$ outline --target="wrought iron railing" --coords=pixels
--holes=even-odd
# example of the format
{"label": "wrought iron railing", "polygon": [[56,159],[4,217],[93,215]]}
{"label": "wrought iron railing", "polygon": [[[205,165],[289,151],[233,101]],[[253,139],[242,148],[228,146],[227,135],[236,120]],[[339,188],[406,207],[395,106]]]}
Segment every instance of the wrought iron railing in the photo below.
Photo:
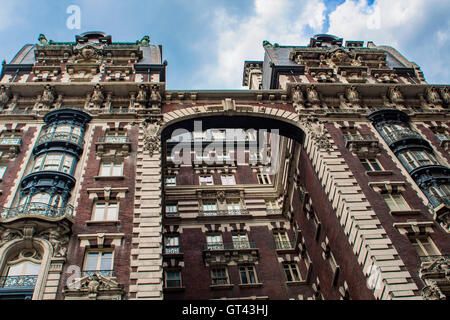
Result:
{"label": "wrought iron railing", "polygon": [[409,129],[404,129],[406,130],[395,130],[388,133],[384,132],[385,137],[387,138],[387,142],[389,143],[393,143],[400,140],[404,139],[411,138],[423,139],[421,135],[414,131]]}
{"label": "wrought iron railing", "polygon": [[247,241],[234,241],[232,242],[213,242],[204,244],[204,250],[206,251],[223,250],[238,250],[251,249],[255,249],[257,245],[253,242]]}
{"label": "wrought iron railing", "polygon": [[266,209],[267,214],[271,215],[270,214],[274,215],[283,213],[282,212],[282,209],[280,208],[276,208],[278,209]]}
{"label": "wrought iron railing", "polygon": [[5,138],[0,138],[0,145],[20,145],[21,143],[21,139],[20,137],[12,138],[13,137],[9,138],[3,137]]}
{"label": "wrought iron railing", "polygon": [[101,276],[108,277],[115,277],[115,273],[114,270],[84,270],[81,272],[81,276],[83,277],[88,276],[92,276],[96,274]]}
{"label": "wrought iron railing", "polygon": [[231,210],[203,210],[199,211],[199,216],[225,216],[244,215],[248,215],[249,213],[250,212],[246,209],[237,209]]}
{"label": "wrought iron railing", "polygon": [[180,247],[178,246],[166,246],[164,250],[164,253],[167,254],[180,254],[181,252]]}
{"label": "wrought iron railing", "polygon": [[366,134],[344,134],[344,138],[345,142],[361,141],[365,141],[369,142],[373,141],[377,141],[374,136]]}
{"label": "wrought iron railing", "polygon": [[36,284],[38,276],[36,275],[22,275],[18,276],[8,276],[0,277],[0,288],[19,288],[30,287],[34,288]]}
{"label": "wrought iron railing", "polygon": [[53,132],[55,133],[50,133],[42,134],[39,138],[36,144],[47,143],[45,142],[56,141],[71,142],[83,148],[84,142],[83,138],[79,135],[73,133],[63,132]]}
{"label": "wrought iron railing", "polygon": [[446,196],[436,197],[432,196],[434,197],[430,198],[429,208],[433,209],[440,206],[441,204],[445,204],[449,206],[450,206],[450,196]]}
{"label": "wrought iron railing", "polygon": [[103,137],[99,137],[98,139],[98,143],[118,143],[116,144],[123,143],[130,143],[130,138],[127,136],[107,136]]}
{"label": "wrought iron railing", "polygon": [[165,217],[169,218],[173,218],[178,217],[180,216],[179,212],[166,212],[165,215]]}
{"label": "wrought iron railing", "polygon": [[294,247],[292,242],[290,241],[275,241],[275,246],[276,250],[291,249],[295,248]]}
{"label": "wrought iron railing", "polygon": [[69,205],[62,207],[58,207],[49,205],[44,203],[40,203],[34,202],[10,208],[0,207],[0,219],[4,220],[21,216],[34,215],[53,218],[57,218],[61,217],[66,216],[73,218],[73,206]]}

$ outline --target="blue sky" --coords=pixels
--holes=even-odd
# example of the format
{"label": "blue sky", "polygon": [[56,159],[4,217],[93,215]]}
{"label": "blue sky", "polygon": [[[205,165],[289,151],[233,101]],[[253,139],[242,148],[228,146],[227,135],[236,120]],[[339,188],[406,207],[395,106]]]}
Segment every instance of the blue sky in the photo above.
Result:
{"label": "blue sky", "polygon": [[[263,60],[262,40],[283,45],[306,45],[312,35],[319,33],[331,33],[349,40],[373,41],[378,45],[390,45],[396,48],[408,59],[420,65],[427,81],[434,84],[450,84],[449,66],[450,56],[450,1],[446,0],[245,0],[132,0],[125,1],[107,0],[39,0],[0,0],[0,59],[10,61],[16,52],[26,43],[36,43],[39,33],[44,33],[48,39],[59,41],[73,41],[76,34],[92,30],[103,31],[111,35],[114,41],[135,41],[149,34],[152,44],[162,44],[164,59],[168,61],[166,88],[171,90],[192,89],[241,89],[243,64],[245,60]],[[78,5],[81,10],[81,28],[70,30],[65,24],[70,15],[66,12],[68,5]]]}

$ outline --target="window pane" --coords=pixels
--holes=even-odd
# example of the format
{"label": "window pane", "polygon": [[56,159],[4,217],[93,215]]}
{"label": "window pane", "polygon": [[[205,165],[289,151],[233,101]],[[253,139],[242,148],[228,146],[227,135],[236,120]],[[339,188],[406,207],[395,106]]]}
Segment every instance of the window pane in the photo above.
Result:
{"label": "window pane", "polygon": [[112,270],[112,252],[103,252],[102,254],[102,258],[100,264],[100,270]]}
{"label": "window pane", "polygon": [[101,176],[109,176],[111,171],[111,165],[113,164],[109,163],[102,163],[101,168]]}
{"label": "window pane", "polygon": [[103,220],[105,216],[105,203],[96,203],[95,208],[95,213],[94,220]]}
{"label": "window pane", "polygon": [[118,204],[116,203],[109,203],[108,206],[108,211],[106,219],[109,220],[117,220],[118,218]]}
{"label": "window pane", "polygon": [[97,270],[97,265],[99,253],[97,252],[89,252],[87,255],[86,259],[85,268],[84,270]]}
{"label": "window pane", "polygon": [[113,169],[112,175],[115,176],[121,176],[122,174],[123,164],[121,163],[115,163]]}

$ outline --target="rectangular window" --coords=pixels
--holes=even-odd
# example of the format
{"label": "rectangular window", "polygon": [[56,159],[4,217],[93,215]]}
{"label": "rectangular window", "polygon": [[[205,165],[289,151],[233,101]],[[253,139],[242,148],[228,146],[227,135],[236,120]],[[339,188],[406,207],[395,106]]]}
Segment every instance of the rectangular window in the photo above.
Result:
{"label": "rectangular window", "polygon": [[257,278],[254,266],[240,266],[239,268],[240,278],[241,284],[253,284],[257,283]]}
{"label": "rectangular window", "polygon": [[271,182],[270,176],[267,174],[257,174],[258,183],[261,184],[270,184]]}
{"label": "rectangular window", "polygon": [[108,276],[112,276],[113,264],[113,252],[110,250],[91,250],[86,253],[83,271],[88,274],[94,271],[101,271],[100,274]]}
{"label": "rectangular window", "polygon": [[180,287],[182,286],[181,277],[181,271],[177,270],[167,270],[165,273],[165,286],[168,288],[175,288]]}
{"label": "rectangular window", "polygon": [[178,209],[177,204],[169,204],[165,206],[166,212],[166,216],[174,216],[178,215]]}
{"label": "rectangular window", "polygon": [[206,202],[204,203],[203,204],[203,215],[217,215],[217,207],[216,203],[212,202]]}
{"label": "rectangular window", "polygon": [[199,184],[202,185],[213,185],[214,183],[213,184],[213,179],[212,175],[202,175],[204,176],[199,176]]}
{"label": "rectangular window", "polygon": [[235,177],[234,175],[221,175],[222,186],[223,185],[234,185],[236,184]]}
{"label": "rectangular window", "polygon": [[94,209],[93,220],[98,221],[111,221],[118,220],[118,216],[119,208],[118,202],[96,202],[95,205]]}
{"label": "rectangular window", "polygon": [[123,174],[123,163],[103,162],[101,164],[100,175],[103,176],[122,176]]}
{"label": "rectangular window", "polygon": [[175,235],[170,235],[172,236],[166,236],[165,239],[165,253],[168,254],[176,254],[180,253],[179,240],[179,236]]}
{"label": "rectangular window", "polygon": [[291,248],[291,244],[288,237],[286,232],[282,231],[278,231],[273,233],[275,244],[276,249],[289,249]]}
{"label": "rectangular window", "polygon": [[165,186],[176,186],[176,177],[174,176],[169,176],[165,178]]}
{"label": "rectangular window", "polygon": [[211,269],[211,275],[212,285],[224,285],[229,284],[228,274],[226,268],[220,267],[222,268],[215,268]]}
{"label": "rectangular window", "polygon": [[383,170],[381,166],[377,160],[375,159],[359,159],[366,170],[367,171],[381,171]]}
{"label": "rectangular window", "polygon": [[386,194],[382,194],[383,197],[385,201],[389,207],[391,211],[411,210],[410,209],[410,208],[401,194],[397,193],[390,193]]}
{"label": "rectangular window", "polygon": [[47,155],[44,162],[43,170],[58,171],[60,166],[61,161],[63,156],[63,154],[55,153],[57,154],[47,154]]}
{"label": "rectangular window", "polygon": [[105,142],[108,143],[126,143],[127,141],[126,132],[124,131],[108,131],[105,136]]}
{"label": "rectangular window", "polygon": [[249,239],[247,234],[239,233],[237,234],[233,234],[232,236],[233,248],[236,249],[245,249],[250,248],[250,246]]}
{"label": "rectangular window", "polygon": [[207,241],[207,249],[212,250],[223,250],[224,248],[221,234],[216,234],[214,235],[207,235],[206,239]]}
{"label": "rectangular window", "polygon": [[240,203],[238,202],[233,202],[229,201],[231,202],[227,202],[227,211],[228,215],[232,215],[241,214],[240,205]]}
{"label": "rectangular window", "polygon": [[419,256],[434,256],[441,255],[441,254],[429,236],[426,236],[422,237],[410,237],[409,239],[412,244],[416,250]]}
{"label": "rectangular window", "polygon": [[297,263],[293,262],[286,262],[288,263],[283,263],[283,266],[287,281],[290,282],[301,281],[300,272],[299,272]]}

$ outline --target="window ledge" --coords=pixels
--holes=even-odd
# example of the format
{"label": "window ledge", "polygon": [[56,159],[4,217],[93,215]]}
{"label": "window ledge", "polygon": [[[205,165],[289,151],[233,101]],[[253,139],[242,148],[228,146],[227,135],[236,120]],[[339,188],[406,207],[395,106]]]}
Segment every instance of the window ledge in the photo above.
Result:
{"label": "window ledge", "polygon": [[95,175],[94,180],[122,180],[126,177],[122,176],[96,176]]}
{"label": "window ledge", "polygon": [[222,284],[220,285],[210,285],[210,288],[213,290],[231,289],[235,286],[232,284]]}
{"label": "window ledge", "polygon": [[392,175],[393,173],[393,171],[389,170],[381,170],[379,171],[366,171],[366,175],[371,176],[375,176]]}
{"label": "window ledge", "polygon": [[90,225],[118,225],[120,224],[120,220],[89,220],[85,222],[87,223],[85,224]]}
{"label": "window ledge", "polygon": [[307,284],[307,281],[303,280],[301,281],[286,281],[286,283],[288,286],[303,285]]}
{"label": "window ledge", "polygon": [[262,287],[263,285],[263,283],[251,283],[247,284],[239,284],[239,287],[242,288],[249,288]]}
{"label": "window ledge", "polygon": [[409,210],[391,210],[390,213],[394,216],[411,215],[417,215],[421,213],[421,211],[416,209],[411,209]]}

